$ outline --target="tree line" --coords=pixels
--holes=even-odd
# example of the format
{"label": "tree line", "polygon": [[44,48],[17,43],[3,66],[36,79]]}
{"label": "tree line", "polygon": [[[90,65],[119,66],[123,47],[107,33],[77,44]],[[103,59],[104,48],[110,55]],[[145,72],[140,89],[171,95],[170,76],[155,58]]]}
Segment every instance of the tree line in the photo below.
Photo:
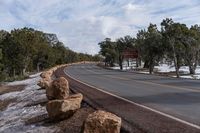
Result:
{"label": "tree line", "polygon": [[185,24],[180,23],[178,22],[174,22],[171,18],[166,18],[161,22],[160,27],[160,31],[156,24],[150,23],[147,29],[139,30],[135,38],[128,35],[120,38],[113,41],[109,38],[107,38],[99,43],[100,49],[100,54],[104,56],[105,65],[113,66],[117,62],[122,70],[123,68],[122,61],[124,60],[123,55],[123,51],[129,49],[136,49],[140,55],[137,59],[137,66],[141,66],[141,62],[144,62],[144,68],[148,68],[150,74],[153,72],[154,66],[160,64],[158,63],[164,60],[173,63],[175,67],[177,77],[179,77],[179,70],[181,66],[185,65],[189,66],[190,74],[195,74],[196,67],[199,65],[200,45],[200,26],[196,24],[189,27]]}
{"label": "tree line", "polygon": [[51,43],[47,38],[45,33],[41,31],[33,30],[35,29],[25,27],[25,28],[11,30],[11,32],[6,32],[8,31],[2,30],[0,32],[0,81],[8,79],[11,77],[14,77],[27,75],[28,72],[38,71],[60,64],[76,62],[81,61],[99,61],[100,59],[101,58],[97,55],[93,56],[88,54],[80,53],[75,52],[66,47],[65,47],[63,43],[59,41],[55,43]]}

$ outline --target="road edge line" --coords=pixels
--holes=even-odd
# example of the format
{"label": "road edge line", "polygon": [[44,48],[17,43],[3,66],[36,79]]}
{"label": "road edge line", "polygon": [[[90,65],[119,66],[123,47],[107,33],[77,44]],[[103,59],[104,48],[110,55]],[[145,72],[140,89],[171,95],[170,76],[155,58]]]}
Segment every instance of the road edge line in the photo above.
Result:
{"label": "road edge line", "polygon": [[64,69],[64,73],[69,77],[74,80],[83,84],[90,87],[102,92],[112,96],[120,99],[127,102],[135,105],[140,107],[151,111],[159,114],[172,119],[182,123],[188,125],[197,129],[200,129],[200,126],[197,125],[186,121],[181,119],[165,113],[151,108],[144,105],[140,104],[134,102],[119,96],[106,91],[96,87],[92,85],[90,85],[86,83],[75,78],[74,78],[68,74],[67,74],[65,70],[67,69],[65,67]]}

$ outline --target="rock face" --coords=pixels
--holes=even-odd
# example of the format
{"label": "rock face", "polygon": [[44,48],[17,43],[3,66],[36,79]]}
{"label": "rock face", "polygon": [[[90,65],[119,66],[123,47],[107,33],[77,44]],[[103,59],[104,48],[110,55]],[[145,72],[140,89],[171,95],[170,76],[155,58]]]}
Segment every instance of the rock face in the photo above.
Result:
{"label": "rock face", "polygon": [[77,94],[75,94],[71,96],[64,100],[53,100],[48,102],[46,106],[47,111],[50,118],[50,119],[55,120],[60,120],[71,117],[76,111],[77,110],[81,107],[81,103],[83,98],[83,95],[79,93]]}
{"label": "rock face", "polygon": [[121,118],[120,118],[117,116],[111,113],[103,111],[95,111],[95,112],[89,115],[84,124],[84,129],[83,133],[120,133],[121,123]]}

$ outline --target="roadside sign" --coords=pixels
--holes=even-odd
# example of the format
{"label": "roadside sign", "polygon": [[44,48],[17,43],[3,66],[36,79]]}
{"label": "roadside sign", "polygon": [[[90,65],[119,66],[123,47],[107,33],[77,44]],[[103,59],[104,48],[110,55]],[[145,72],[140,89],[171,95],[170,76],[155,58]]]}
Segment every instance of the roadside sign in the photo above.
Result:
{"label": "roadside sign", "polygon": [[123,58],[138,58],[138,51],[134,49],[127,49],[129,50],[125,50],[122,54]]}

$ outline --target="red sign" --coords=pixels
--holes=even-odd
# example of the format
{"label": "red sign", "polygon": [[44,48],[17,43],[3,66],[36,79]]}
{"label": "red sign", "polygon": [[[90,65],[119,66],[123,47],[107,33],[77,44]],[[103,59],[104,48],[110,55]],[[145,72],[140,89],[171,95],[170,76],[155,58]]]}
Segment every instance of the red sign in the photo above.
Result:
{"label": "red sign", "polygon": [[122,54],[123,58],[138,58],[138,51],[136,50],[125,50]]}

